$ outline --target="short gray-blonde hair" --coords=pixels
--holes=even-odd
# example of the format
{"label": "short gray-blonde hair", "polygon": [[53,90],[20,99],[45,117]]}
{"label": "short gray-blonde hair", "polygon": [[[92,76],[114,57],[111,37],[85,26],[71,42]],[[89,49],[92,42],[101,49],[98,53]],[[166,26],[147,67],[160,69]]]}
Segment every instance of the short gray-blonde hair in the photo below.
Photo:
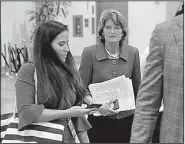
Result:
{"label": "short gray-blonde hair", "polygon": [[117,10],[110,8],[109,9],[105,9],[101,14],[99,20],[97,32],[98,30],[98,32],[97,36],[104,45],[105,43],[105,39],[103,35],[102,35],[106,20],[111,19],[116,25],[120,26],[122,30],[123,36],[122,36],[119,44],[120,44],[121,47],[122,45],[122,44],[126,37],[128,32],[127,26],[125,22],[123,14]]}

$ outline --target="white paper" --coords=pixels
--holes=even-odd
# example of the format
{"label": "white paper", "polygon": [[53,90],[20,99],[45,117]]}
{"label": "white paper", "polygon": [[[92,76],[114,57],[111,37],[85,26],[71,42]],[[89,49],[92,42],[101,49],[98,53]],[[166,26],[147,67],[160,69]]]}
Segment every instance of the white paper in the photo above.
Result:
{"label": "white paper", "polygon": [[[119,108],[118,111],[124,111],[131,110],[135,109],[135,100],[133,91],[132,82],[129,78],[127,78],[123,75],[118,77],[101,83],[91,84],[89,85],[89,89],[91,93],[93,98],[96,102],[96,103],[100,103],[100,104],[108,102],[114,99],[118,99],[119,104]],[[97,116],[100,114],[96,113],[94,114]]]}

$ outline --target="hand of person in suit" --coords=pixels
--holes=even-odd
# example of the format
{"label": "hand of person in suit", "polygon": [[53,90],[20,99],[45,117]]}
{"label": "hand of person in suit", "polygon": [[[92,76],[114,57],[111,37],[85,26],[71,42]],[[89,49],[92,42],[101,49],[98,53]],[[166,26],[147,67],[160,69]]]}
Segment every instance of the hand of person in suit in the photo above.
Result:
{"label": "hand of person in suit", "polygon": [[117,100],[115,99],[113,100],[112,100],[109,102],[105,103],[99,108],[98,109],[99,112],[104,116],[111,116],[119,113],[119,111],[117,110],[113,110],[113,108],[111,108],[111,104]]}

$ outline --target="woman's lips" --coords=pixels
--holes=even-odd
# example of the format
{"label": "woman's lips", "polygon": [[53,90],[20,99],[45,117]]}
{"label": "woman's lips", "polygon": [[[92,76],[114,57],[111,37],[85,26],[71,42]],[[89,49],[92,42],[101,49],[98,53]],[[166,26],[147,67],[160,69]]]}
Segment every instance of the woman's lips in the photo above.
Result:
{"label": "woman's lips", "polygon": [[111,38],[118,38],[115,36],[108,36]]}

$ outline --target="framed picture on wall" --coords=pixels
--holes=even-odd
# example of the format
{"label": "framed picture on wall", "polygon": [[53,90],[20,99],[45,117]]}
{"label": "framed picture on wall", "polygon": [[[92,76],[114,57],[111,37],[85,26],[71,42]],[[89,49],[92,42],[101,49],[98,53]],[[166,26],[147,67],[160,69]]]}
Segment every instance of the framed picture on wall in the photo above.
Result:
{"label": "framed picture on wall", "polygon": [[95,34],[95,18],[93,16],[92,21],[92,34]]}
{"label": "framed picture on wall", "polygon": [[83,16],[81,15],[74,15],[73,18],[73,36],[76,37],[83,37]]}
{"label": "framed picture on wall", "polygon": [[85,27],[89,27],[89,19],[85,19]]}

